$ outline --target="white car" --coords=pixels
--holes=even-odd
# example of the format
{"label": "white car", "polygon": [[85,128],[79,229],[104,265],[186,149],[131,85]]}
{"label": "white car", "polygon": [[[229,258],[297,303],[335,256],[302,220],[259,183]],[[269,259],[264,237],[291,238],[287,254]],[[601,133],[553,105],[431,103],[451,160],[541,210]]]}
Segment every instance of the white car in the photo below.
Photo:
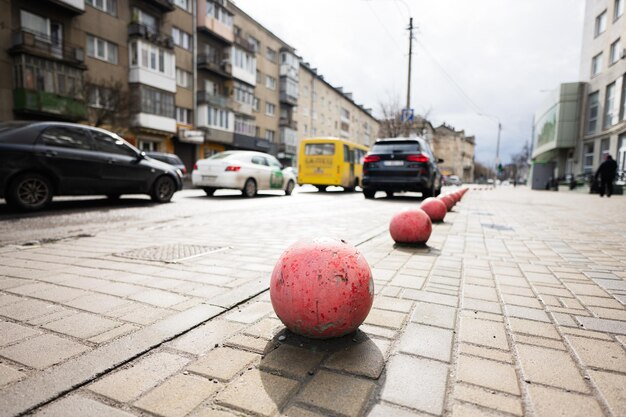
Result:
{"label": "white car", "polygon": [[252,151],[226,151],[213,155],[207,159],[198,160],[194,167],[192,174],[192,182],[195,187],[203,189],[207,195],[212,196],[216,189],[240,189],[245,197],[254,197],[258,190],[284,190],[286,195],[291,195],[296,183],[296,178],[290,170],[284,169],[280,163],[274,156],[264,153]]}

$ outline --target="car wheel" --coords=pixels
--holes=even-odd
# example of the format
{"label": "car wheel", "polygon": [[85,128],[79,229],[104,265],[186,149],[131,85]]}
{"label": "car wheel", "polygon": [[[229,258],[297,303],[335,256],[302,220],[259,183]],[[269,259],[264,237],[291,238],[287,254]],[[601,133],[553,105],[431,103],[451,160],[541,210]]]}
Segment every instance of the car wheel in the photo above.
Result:
{"label": "car wheel", "polygon": [[107,198],[110,200],[116,201],[114,200],[119,200],[121,195],[119,194],[107,194]]}
{"label": "car wheel", "polygon": [[246,180],[243,190],[242,190],[244,197],[250,198],[256,196],[257,192],[257,185],[254,179],[250,178]]}
{"label": "car wheel", "polygon": [[386,191],[386,197],[388,198],[392,198],[394,194],[394,193],[390,191]]}
{"label": "car wheel", "polygon": [[377,190],[367,189],[363,189],[363,194],[366,199],[372,199],[375,197],[376,191]]}
{"label": "car wheel", "polygon": [[29,211],[33,211],[42,209],[48,205],[52,199],[53,193],[52,184],[47,178],[42,175],[34,173],[28,173],[17,176],[11,183],[7,195],[7,202],[11,205],[20,209]]}
{"label": "car wheel", "polygon": [[290,196],[292,193],[295,186],[294,182],[290,180],[287,185],[286,189],[285,190],[285,195]]}
{"label": "car wheel", "polygon": [[167,176],[160,176],[154,183],[151,195],[152,200],[159,203],[166,203],[170,201],[174,194],[176,190],[176,186],[174,180]]}
{"label": "car wheel", "polygon": [[216,190],[215,188],[211,187],[202,187],[203,191],[205,192],[207,196],[212,196]]}
{"label": "car wheel", "polygon": [[327,186],[316,186],[316,188],[317,188],[319,192],[326,192],[327,188]]}

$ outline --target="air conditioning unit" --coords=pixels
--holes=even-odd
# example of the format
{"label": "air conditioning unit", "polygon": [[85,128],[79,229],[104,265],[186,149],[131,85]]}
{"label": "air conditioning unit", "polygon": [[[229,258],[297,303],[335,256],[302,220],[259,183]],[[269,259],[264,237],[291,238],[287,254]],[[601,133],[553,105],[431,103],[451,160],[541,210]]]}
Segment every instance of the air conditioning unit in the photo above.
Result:
{"label": "air conditioning unit", "polygon": [[74,48],[73,52],[74,56],[74,59],[79,62],[84,62],[84,50],[81,48]]}

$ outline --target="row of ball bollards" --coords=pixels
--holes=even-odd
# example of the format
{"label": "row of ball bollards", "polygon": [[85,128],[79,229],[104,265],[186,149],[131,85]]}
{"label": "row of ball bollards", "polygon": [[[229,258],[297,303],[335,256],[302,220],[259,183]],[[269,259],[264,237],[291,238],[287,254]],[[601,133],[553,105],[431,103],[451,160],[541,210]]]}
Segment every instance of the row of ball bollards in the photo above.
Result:
{"label": "row of ball bollards", "polygon": [[[356,331],[366,318],[372,306],[374,297],[374,283],[370,267],[364,257],[357,248],[342,240],[330,238],[317,238],[297,242],[288,248],[280,257],[272,273],[270,284],[270,299],[277,316],[291,332],[311,338],[324,339],[343,336]],[[447,214],[469,189],[465,188],[452,193],[434,198],[426,198],[418,209],[405,210],[395,215],[390,222],[389,230],[394,242],[404,244],[426,244],[432,232],[432,222],[442,222]]]}

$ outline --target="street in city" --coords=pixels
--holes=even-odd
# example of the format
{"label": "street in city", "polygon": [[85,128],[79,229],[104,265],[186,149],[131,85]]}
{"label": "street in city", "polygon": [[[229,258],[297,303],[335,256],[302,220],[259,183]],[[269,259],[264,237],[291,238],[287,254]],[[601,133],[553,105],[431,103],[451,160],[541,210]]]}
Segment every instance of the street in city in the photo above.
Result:
{"label": "street in city", "polygon": [[[251,199],[234,192],[218,191],[212,198],[193,188],[178,192],[169,204],[154,204],[146,197],[56,199],[47,210],[29,214],[15,212],[0,203],[0,416],[160,416],[164,417],[293,416],[625,416],[626,406],[626,197],[619,195],[608,198],[576,191],[531,191],[527,187],[470,185],[470,191],[434,229],[426,246],[396,246],[387,232],[391,216],[406,208],[417,208],[422,200],[414,193],[366,200],[362,194],[302,187],[289,196],[269,191]],[[374,306],[357,333],[326,341],[303,338],[286,330],[272,310],[268,288],[271,273],[280,254],[299,238],[336,236],[359,248],[371,267],[375,284]],[[444,193],[458,188],[444,186]]]}

